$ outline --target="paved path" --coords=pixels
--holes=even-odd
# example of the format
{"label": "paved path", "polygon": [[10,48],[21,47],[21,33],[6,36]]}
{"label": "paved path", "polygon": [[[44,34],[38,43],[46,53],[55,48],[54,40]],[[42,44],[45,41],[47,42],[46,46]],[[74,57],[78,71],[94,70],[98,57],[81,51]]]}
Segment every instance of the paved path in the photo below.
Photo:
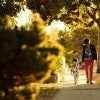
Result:
{"label": "paved path", "polygon": [[94,84],[93,85],[87,84],[86,85],[86,81],[85,70],[80,70],[79,78],[78,80],[78,84],[76,85],[75,86],[73,77],[70,72],[70,69],[68,69],[68,72],[67,70],[64,80],[65,78],[65,81],[58,83],[42,84],[40,84],[40,87],[57,87],[59,88],[58,92],[53,96],[55,97],[49,98],[48,97],[44,99],[44,98],[40,100],[100,100],[100,74],[96,74],[96,68],[94,68],[94,74],[95,78],[94,76],[93,81]]}
{"label": "paved path", "polygon": [[88,85],[87,84],[83,85],[80,85],[74,86],[63,88],[56,94],[52,100],[100,100],[100,85],[95,85],[97,84],[92,85]]}
{"label": "paved path", "polygon": [[[76,85],[74,85],[73,77],[70,75],[70,70],[69,73],[68,72],[65,78],[65,82],[63,82],[59,84],[59,87],[61,87],[60,91],[56,94],[52,100],[100,100],[100,84],[97,84],[94,79],[93,83],[94,81],[94,84],[93,85],[87,84],[86,83],[85,72],[84,70],[82,71],[81,69],[79,80],[78,79],[78,84]],[[95,72],[95,68],[94,70],[94,74],[96,74]]]}

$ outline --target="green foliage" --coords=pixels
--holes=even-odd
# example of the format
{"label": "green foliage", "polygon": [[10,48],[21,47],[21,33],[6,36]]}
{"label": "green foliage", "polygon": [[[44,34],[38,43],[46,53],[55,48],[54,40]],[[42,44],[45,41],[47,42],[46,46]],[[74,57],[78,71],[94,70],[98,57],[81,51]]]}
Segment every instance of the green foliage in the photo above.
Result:
{"label": "green foliage", "polygon": [[[100,0],[70,0],[26,0],[26,2],[23,2],[23,0],[6,0],[4,3],[4,0],[0,0],[0,91],[6,92],[4,93],[6,94],[4,95],[9,94],[9,90],[15,86],[23,85],[28,83],[31,82],[35,82],[39,81],[42,82],[46,80],[49,76],[52,71],[53,70],[59,68],[62,63],[61,60],[61,56],[58,55],[63,55],[63,51],[62,47],[55,42],[51,44],[49,40],[48,42],[48,36],[47,38],[46,33],[44,30],[44,24],[39,20],[35,22],[33,22],[32,29],[28,30],[26,30],[24,26],[20,29],[12,27],[9,25],[7,25],[10,20],[6,19],[4,19],[8,17],[5,15],[15,16],[23,7],[25,5],[34,12],[36,12],[40,13],[43,19],[49,23],[50,22],[54,19],[59,19],[75,27],[78,25],[81,25],[85,23],[85,26],[91,26],[96,22],[99,26],[100,24],[100,18],[95,16],[99,15],[99,8]],[[80,60],[81,54],[81,49],[84,36],[85,37],[89,37],[93,43],[97,46],[97,29],[91,27],[86,29],[82,28],[78,28],[72,31],[69,34],[65,32],[60,32],[59,35],[60,39],[58,39],[59,43],[65,47],[65,49],[64,53],[69,64],[71,63],[73,57],[78,57]],[[22,94],[29,94],[28,90],[23,90]],[[92,7],[91,4],[92,4],[96,5]],[[92,18],[92,20],[88,19]]]}
{"label": "green foliage", "polygon": [[64,1],[65,0],[25,0],[27,1],[27,5],[29,8],[30,9],[34,12],[37,12],[41,14],[41,16],[44,20],[49,22],[50,20],[50,23],[53,19],[57,19],[57,16],[59,12],[63,5]]}
{"label": "green foliage", "polygon": [[[15,14],[20,11],[21,7],[20,4],[17,2],[15,3],[15,0],[0,0],[0,16],[11,15],[11,16],[14,16]],[[18,1],[18,0],[17,1]]]}
{"label": "green foliage", "polygon": [[[73,26],[73,22],[75,22],[79,24],[80,22],[83,23],[83,20],[81,19],[87,19],[85,20],[89,21],[87,20],[91,18],[92,20],[92,22],[96,22],[98,25],[100,22],[100,18],[95,17],[98,15],[99,15],[99,7],[100,1],[98,0],[91,0],[93,1],[89,0],[88,1],[86,0],[26,0],[26,2],[25,2],[22,0],[7,0],[5,1],[7,3],[4,3],[4,1],[3,1],[0,1],[0,14],[1,16],[8,15],[13,15],[13,16],[20,11],[23,7],[23,5],[28,5],[26,6],[34,12],[38,12],[41,16],[43,19],[44,20],[48,22],[47,24],[51,22],[52,22],[53,19],[59,19],[65,22],[65,23],[72,24]],[[87,23],[85,23],[87,26],[91,26],[92,24],[90,25],[91,21]]]}
{"label": "green foliage", "polygon": [[16,87],[16,86],[12,89],[10,90],[8,94],[4,97],[2,96],[1,100],[2,99],[3,100],[7,99],[5,100],[13,100],[11,99],[16,100],[35,100],[35,99],[39,92],[40,88],[35,84],[31,83],[32,84],[29,84],[21,86]]}
{"label": "green foliage", "polygon": [[33,23],[33,27],[29,30],[27,30],[23,27],[19,29],[16,27],[13,29],[6,29],[6,28],[2,26],[0,29],[0,68],[0,91],[4,91],[6,95],[7,94],[8,94],[10,89],[16,86],[27,84],[31,82],[35,82],[39,81],[43,82],[44,81],[49,77],[51,72],[55,69],[56,62],[57,60],[57,56],[59,56],[60,52],[59,53],[60,47],[56,45],[58,44],[52,45],[51,43],[48,47],[48,38],[44,29],[45,28],[43,23],[39,20]]}
{"label": "green foliage", "polygon": [[[59,42],[65,49],[64,53],[66,57],[66,62],[70,65],[72,63],[72,59],[75,57],[76,57],[80,60],[78,61],[81,61],[82,48],[83,44],[83,40],[86,36],[87,37],[91,39],[91,42],[96,45],[96,49],[97,47],[97,31],[98,31],[96,27],[86,28],[84,30],[84,27],[79,27],[81,28],[77,28],[70,32],[71,33],[66,33],[64,36],[62,32],[62,34],[63,38],[59,38],[58,42],[59,40]],[[61,32],[60,35],[61,37]]]}
{"label": "green foliage", "polygon": [[[66,8],[62,14],[61,13],[59,19],[63,21],[68,24],[73,25],[80,25],[78,24],[82,25],[82,22],[87,28],[87,26],[90,27],[93,25],[94,25],[95,21],[99,26],[100,24],[100,19],[99,15],[100,17],[99,12],[100,12],[99,7],[100,1],[98,0],[91,0],[93,1],[89,0],[88,1],[86,0],[66,0],[65,3],[64,5],[63,3],[63,8]],[[99,17],[96,17],[97,16]]]}

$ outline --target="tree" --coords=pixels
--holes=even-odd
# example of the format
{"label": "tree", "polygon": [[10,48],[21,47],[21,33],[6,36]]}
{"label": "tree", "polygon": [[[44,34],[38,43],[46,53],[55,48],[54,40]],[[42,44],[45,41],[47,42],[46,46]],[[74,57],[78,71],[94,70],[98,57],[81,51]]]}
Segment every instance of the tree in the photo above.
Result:
{"label": "tree", "polygon": [[3,22],[0,26],[0,91],[2,91],[6,93],[4,94],[9,94],[10,91],[8,90],[13,89],[14,86],[18,86],[27,84],[31,82],[42,82],[46,80],[50,75],[52,71],[53,70],[55,69],[55,65],[57,60],[57,56],[59,55],[59,51],[60,49],[55,43],[54,47],[51,43],[51,45],[48,45],[48,38],[46,34],[44,23],[40,17],[37,21],[33,21],[33,25],[32,25],[30,30],[26,30],[25,27],[21,27],[20,30],[18,27],[12,28],[5,27],[7,24],[6,18],[5,20],[5,24],[3,20]]}
{"label": "tree", "polygon": [[[2,92],[2,90],[5,94],[9,95],[10,92],[13,92],[8,90],[13,90],[13,87],[16,86],[25,85],[31,82],[38,82],[36,81],[42,82],[46,80],[50,75],[52,71],[56,69],[56,62],[58,58],[57,57],[59,54],[60,47],[59,46],[56,42],[56,44],[50,44],[48,40],[48,36],[47,36],[45,31],[43,30],[45,29],[43,21],[42,22],[41,18],[37,20],[32,22],[33,23],[30,28],[30,30],[27,30],[26,27],[23,27],[19,28],[14,26],[16,25],[10,25],[12,21],[10,20],[12,19],[11,16],[16,16],[17,13],[22,9],[23,9],[24,4],[23,0],[5,0],[7,1],[1,0],[0,3],[0,26],[0,68],[0,82],[1,80],[0,87],[0,92]],[[6,8],[10,7],[9,8],[9,9]]]}
{"label": "tree", "polygon": [[[23,1],[21,4],[20,0],[18,0],[17,1],[16,3],[16,0],[4,0],[0,0],[0,16],[10,15],[13,16],[21,10],[21,6],[23,5]],[[21,0],[22,1],[24,0]]]}
{"label": "tree", "polygon": [[[99,14],[100,10],[100,1],[98,0],[81,0],[75,1],[77,0],[71,0],[70,2],[70,6],[66,5],[68,8],[67,9],[70,13],[74,13],[72,12],[75,11],[73,12],[78,11],[77,13],[80,14],[79,12],[79,7],[83,5],[85,7],[84,12],[82,15],[82,20],[84,18],[86,23],[87,22],[89,23],[85,25],[88,26],[92,26],[95,22],[97,24],[98,30],[98,67],[97,72],[100,72],[100,12]],[[65,0],[68,2],[69,2],[69,0]],[[87,20],[92,19],[89,21]],[[79,18],[80,20],[80,17]]]}
{"label": "tree", "polygon": [[81,60],[83,42],[83,38],[87,37],[91,39],[91,42],[95,44],[97,48],[97,40],[96,40],[98,36],[97,36],[96,32],[97,34],[97,27],[91,26],[93,27],[89,28],[91,27],[85,28],[81,26],[81,27],[75,29],[69,33],[65,33],[61,32],[59,34],[60,37],[63,37],[58,39],[60,40],[58,40],[61,45],[65,48],[65,52],[64,53],[66,57],[67,62],[69,65],[69,67],[72,63],[72,59],[77,57],[79,60],[80,62]]}
{"label": "tree", "polygon": [[[39,12],[45,20],[53,21],[51,20],[54,19],[59,19],[72,26],[75,26],[75,28],[78,24],[78,26],[83,24],[85,28],[86,27],[90,27],[94,24],[96,23],[98,28],[98,71],[100,71],[100,65],[99,61],[100,63],[100,57],[99,59],[100,55],[99,53],[100,51],[100,42],[99,44],[100,38],[100,12],[99,14],[100,10],[100,0],[51,0],[53,1],[49,0],[41,0],[41,3],[39,0],[36,2],[32,0],[27,0],[27,3],[28,7],[34,11],[35,11]],[[43,14],[45,14],[44,17],[43,16]],[[55,9],[57,10],[54,10]],[[53,15],[54,14],[56,15]]]}
{"label": "tree", "polygon": [[[98,72],[100,72],[100,41],[99,43],[100,39],[100,12],[99,14],[100,10],[100,0],[65,0],[60,7],[61,7],[59,11],[59,16],[57,16],[57,19],[59,19],[70,25],[72,27],[76,27],[76,26],[80,27],[80,25],[83,25],[86,29],[86,27],[90,27],[95,24],[97,25],[98,29]],[[57,4],[61,3],[61,0],[56,0]]]}
{"label": "tree", "polygon": [[36,12],[40,13],[40,14],[44,21],[49,22],[47,23],[51,23],[53,19],[57,19],[58,18],[58,14],[63,6],[65,2],[65,0],[26,0],[26,3],[29,8],[30,9],[34,12]]}

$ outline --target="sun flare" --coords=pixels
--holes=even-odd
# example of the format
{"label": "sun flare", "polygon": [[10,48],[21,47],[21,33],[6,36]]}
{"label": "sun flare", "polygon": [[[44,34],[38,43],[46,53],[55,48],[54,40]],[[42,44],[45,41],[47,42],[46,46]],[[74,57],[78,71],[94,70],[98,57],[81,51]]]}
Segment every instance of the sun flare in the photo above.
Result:
{"label": "sun flare", "polygon": [[68,26],[67,27],[65,23],[60,21],[59,19],[59,21],[53,20],[50,25],[46,27],[47,32],[48,34],[53,33],[55,33],[56,31],[56,33],[60,31],[60,30],[63,31],[69,31],[69,27]]}
{"label": "sun flare", "polygon": [[18,27],[24,26],[31,23],[32,17],[33,14],[31,10],[29,10],[25,5],[23,10],[22,8],[21,10],[17,15],[16,22]]}

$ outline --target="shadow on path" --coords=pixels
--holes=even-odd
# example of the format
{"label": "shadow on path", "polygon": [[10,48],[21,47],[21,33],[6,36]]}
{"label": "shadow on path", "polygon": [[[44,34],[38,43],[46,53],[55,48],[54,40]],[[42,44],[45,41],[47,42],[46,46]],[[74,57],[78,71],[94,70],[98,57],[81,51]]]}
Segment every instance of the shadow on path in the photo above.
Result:
{"label": "shadow on path", "polygon": [[74,80],[72,75],[70,73],[70,68],[65,76],[65,78],[63,82],[57,83],[43,84],[39,84],[40,87],[51,88],[55,88],[59,89],[50,97],[50,94],[53,94],[53,91],[50,90],[49,92],[49,96],[45,94],[41,97],[40,95],[40,98],[36,100],[100,100],[100,74],[97,74],[95,68],[94,70],[93,85],[87,84],[86,83],[85,70],[80,70],[80,76],[79,74],[78,84],[76,85],[74,84]]}
{"label": "shadow on path", "polygon": [[93,85],[87,84],[86,83],[85,71],[84,70],[80,70],[80,74],[79,78],[78,83],[77,85],[74,85],[74,80],[72,76],[71,77],[70,73],[69,71],[69,75],[68,73],[65,79],[65,80],[66,81],[59,84],[60,86],[58,87],[62,87],[58,93],[57,91],[57,93],[52,100],[100,100],[100,74],[96,74],[96,72],[94,68],[94,73],[93,82],[94,84]]}
{"label": "shadow on path", "polygon": [[52,100],[100,100],[100,85],[98,84],[88,85],[90,84],[82,84],[84,85],[79,85],[68,87],[67,87],[60,89],[60,91],[56,94]]}

